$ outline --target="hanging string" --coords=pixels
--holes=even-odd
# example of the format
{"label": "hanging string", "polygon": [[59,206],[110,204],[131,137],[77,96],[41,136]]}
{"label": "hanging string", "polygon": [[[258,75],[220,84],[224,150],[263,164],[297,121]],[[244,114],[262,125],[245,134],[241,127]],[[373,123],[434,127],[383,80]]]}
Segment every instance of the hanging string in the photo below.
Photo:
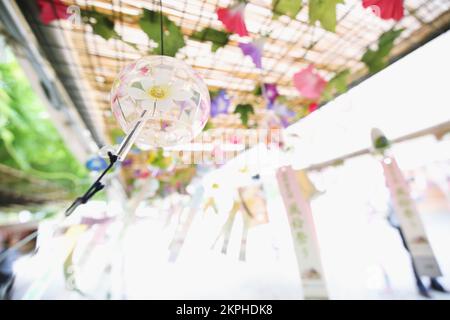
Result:
{"label": "hanging string", "polygon": [[87,203],[92,196],[93,196],[98,192],[104,188],[105,186],[101,181],[101,180],[104,176],[114,165],[117,161],[118,160],[118,156],[113,154],[110,152],[108,152],[108,155],[110,162],[109,166],[107,167],[97,179],[90,187],[83,196],[77,198],[67,210],[66,209],[65,215],[68,216],[72,214],[79,205]]}
{"label": "hanging string", "polygon": [[162,0],[159,1],[160,9],[160,43],[161,55],[164,55],[164,37],[163,18],[162,4]]}

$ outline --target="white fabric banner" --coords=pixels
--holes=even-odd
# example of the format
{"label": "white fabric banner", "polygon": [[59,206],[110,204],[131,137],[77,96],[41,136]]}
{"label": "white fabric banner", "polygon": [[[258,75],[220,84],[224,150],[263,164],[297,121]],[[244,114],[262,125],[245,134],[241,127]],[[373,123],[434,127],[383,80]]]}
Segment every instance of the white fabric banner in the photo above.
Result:
{"label": "white fabric banner", "polygon": [[278,169],[276,174],[280,191],[287,213],[294,244],[301,279],[304,291],[304,295],[306,299],[328,299],[328,295],[319,252],[319,247],[315,230],[311,209],[309,203],[302,194],[299,182],[295,171],[289,166]]}
{"label": "white fabric banner", "polygon": [[395,159],[391,157],[386,157],[381,161],[386,179],[386,184],[390,192],[396,216],[397,217],[402,231],[405,237],[406,242],[412,255],[415,266],[419,275],[424,276],[436,277],[441,276],[441,272],[431,247],[427,238],[425,230],[414,202],[411,198],[408,183],[400,170]]}

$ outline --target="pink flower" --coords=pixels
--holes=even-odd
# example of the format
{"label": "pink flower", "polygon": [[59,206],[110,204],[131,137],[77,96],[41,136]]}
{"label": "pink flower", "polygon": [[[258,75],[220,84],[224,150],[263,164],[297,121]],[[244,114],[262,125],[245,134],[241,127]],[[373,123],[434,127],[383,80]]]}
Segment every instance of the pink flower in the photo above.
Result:
{"label": "pink flower", "polygon": [[111,97],[111,103],[114,104],[121,98],[125,96],[127,93],[127,87],[126,82],[122,80],[119,78],[114,85],[116,88],[114,92]]}
{"label": "pink flower", "polygon": [[362,4],[364,8],[371,8],[373,12],[385,20],[393,19],[397,21],[401,20],[404,15],[404,0],[363,0]]}
{"label": "pink flower", "polygon": [[144,66],[138,69],[138,70],[140,74],[140,75],[145,76],[149,74],[150,70],[147,66]]}
{"label": "pink flower", "polygon": [[318,73],[314,71],[314,66],[311,64],[306,68],[295,74],[294,73],[293,79],[294,85],[301,94],[305,97],[309,99],[319,99],[327,83],[327,81],[321,77]]}
{"label": "pink flower", "polygon": [[48,24],[54,20],[66,19],[70,16],[67,12],[68,7],[60,1],[62,0],[36,0],[39,7],[40,13],[40,19],[44,24]]}
{"label": "pink flower", "polygon": [[227,31],[236,33],[240,36],[247,36],[249,35],[245,24],[244,17],[245,3],[240,3],[236,5],[228,8],[219,8],[217,11],[218,18],[224,25]]}

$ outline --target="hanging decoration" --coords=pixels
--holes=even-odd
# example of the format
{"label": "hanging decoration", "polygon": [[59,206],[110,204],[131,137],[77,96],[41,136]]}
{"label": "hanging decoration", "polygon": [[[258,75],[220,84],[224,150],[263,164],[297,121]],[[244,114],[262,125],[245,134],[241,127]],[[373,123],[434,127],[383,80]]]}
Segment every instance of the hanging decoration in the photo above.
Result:
{"label": "hanging decoration", "polygon": [[169,259],[170,263],[176,261],[183,246],[195,216],[198,212],[200,208],[203,195],[204,195],[204,188],[200,185],[196,190],[191,199],[188,206],[188,211],[187,216],[183,217],[183,221],[178,224],[173,238],[169,246],[169,252],[170,250]]}
{"label": "hanging decoration", "polygon": [[[207,87],[201,78],[184,62],[164,55],[164,40],[172,41],[170,37],[176,37],[178,33],[182,34],[178,27],[162,14],[162,2],[160,2],[159,18],[157,19],[154,12],[145,9],[139,23],[149,37],[155,36],[154,26],[155,21],[159,21],[159,33],[158,46],[161,55],[142,58],[125,67],[126,72],[122,72],[114,82],[111,91],[110,97],[112,112],[121,127],[126,134],[118,149],[113,151],[109,145],[102,149],[107,152],[110,163],[95,181],[82,196],[77,198],[65,212],[67,216],[72,214],[78,206],[87,202],[94,195],[105,187],[101,180],[117,161],[123,161],[128,154],[133,144],[145,148],[172,146],[189,142],[202,131],[209,117],[210,111],[210,99]],[[170,180],[160,184],[158,191],[167,192],[177,191],[186,192],[182,183],[178,181],[185,177],[192,179],[191,173],[195,173],[195,168],[191,168],[188,174],[179,174],[179,170],[174,170],[175,184]],[[174,55],[179,48],[172,42],[167,48],[169,54]]]}
{"label": "hanging decoration", "polygon": [[40,20],[46,25],[50,23],[55,20],[66,19],[69,17],[69,13],[67,12],[68,6],[67,6],[59,0],[37,0],[37,4],[39,8],[40,14]]}
{"label": "hanging decoration", "polygon": [[385,20],[393,19],[399,22],[403,18],[404,14],[404,0],[362,0],[362,4],[364,8],[370,8],[376,15]]}
{"label": "hanging decoration", "polygon": [[273,0],[272,3],[272,9],[274,18],[277,18],[282,15],[285,15],[291,18],[291,19],[295,19],[297,15],[303,7],[303,1],[301,0]]}
{"label": "hanging decoration", "polygon": [[249,35],[246,26],[244,18],[246,3],[240,2],[234,5],[227,8],[218,8],[217,13],[218,19],[222,22],[228,32],[239,34],[238,35],[242,37]]}
{"label": "hanging decoration", "polygon": [[310,24],[315,24],[318,20],[322,27],[326,30],[331,32],[335,32],[337,20],[336,8],[337,4],[343,4],[345,0],[309,0],[309,20]]}
{"label": "hanging decoration", "polygon": [[319,106],[317,102],[313,102],[309,104],[308,108],[308,112],[311,113],[315,111],[319,108]]}
{"label": "hanging decoration", "polygon": [[239,46],[243,53],[245,55],[250,57],[257,68],[262,69],[262,55],[265,39],[266,38],[259,38],[259,39],[252,41],[254,42],[246,43],[239,43]]}
{"label": "hanging decoration", "polygon": [[[210,103],[208,90],[201,78],[187,65],[183,62],[167,56],[152,56],[138,60],[127,76],[121,75],[113,85],[111,92],[111,101],[113,113],[125,133],[130,133],[142,145],[149,145],[155,147],[161,147],[189,142],[202,131],[210,112]],[[125,85],[127,89],[127,95],[117,99],[117,91],[120,85]],[[118,153],[129,151],[130,143],[126,138]],[[148,68],[149,72],[144,78],[142,74],[142,68]]]}
{"label": "hanging decoration", "polygon": [[102,37],[103,39],[108,40],[112,38],[120,39],[120,37],[114,28],[115,26],[114,20],[103,14],[99,12],[90,10],[82,10],[81,13],[84,23],[91,25],[93,33],[98,35]]}
{"label": "hanging decoration", "polygon": [[[137,62],[127,65],[114,82],[111,92],[111,100],[113,115],[122,129],[126,133],[117,151],[108,153],[110,159],[124,160],[133,143],[144,150],[186,143],[190,141],[203,130],[210,128],[222,121],[235,127],[258,128],[285,128],[294,121],[314,111],[338,94],[346,92],[351,72],[347,69],[337,72],[328,82],[312,64],[293,75],[293,84],[304,100],[300,108],[290,109],[290,104],[281,98],[276,83],[265,83],[263,76],[263,54],[265,38],[247,39],[238,39],[237,44],[244,55],[251,58],[260,76],[260,94],[264,99],[258,98],[241,101],[230,111],[232,103],[225,90],[220,90],[210,103],[205,85],[193,70],[177,71],[186,68],[177,62],[173,63],[168,56],[175,56],[186,44],[182,29],[163,12],[162,1],[158,12],[143,8],[137,15],[137,24],[151,41],[153,54],[158,52],[162,55],[149,58],[156,62]],[[211,42],[211,50],[215,51],[228,44],[232,33],[242,37],[250,36],[245,21],[246,1],[235,1],[227,8],[218,8],[217,15],[224,27],[223,31],[208,27],[193,32],[189,37],[192,41]],[[273,0],[272,5],[274,19],[283,15],[295,20],[301,11],[308,9],[309,21],[310,25],[319,25],[324,29],[333,33],[336,29],[338,5],[345,2],[341,0],[319,0],[297,1]],[[92,10],[81,10],[84,23],[91,25],[93,33],[106,40],[122,40],[121,28],[116,28],[114,17],[95,10],[97,6],[91,6]],[[385,67],[395,39],[401,34],[401,29],[388,31],[380,37],[377,50],[368,48],[362,59],[372,73]],[[152,163],[145,163],[143,168],[137,169],[139,162],[130,164],[130,178],[144,180],[153,175],[159,180],[163,176],[156,170],[169,171],[165,166],[173,167],[173,159],[164,154]],[[377,1],[363,0],[363,7],[379,6],[382,18],[390,14],[393,19],[398,19],[399,6],[403,9],[403,1]],[[36,0],[42,10],[60,6],[61,14],[67,7],[59,0]],[[181,187],[171,182],[165,181],[159,186],[158,193],[163,194]],[[213,153],[220,155],[223,151],[216,148]],[[262,111],[256,106],[262,104],[267,107]],[[215,118],[207,124],[209,117]],[[229,113],[228,117],[218,116]],[[63,18],[56,14],[55,19]],[[164,177],[170,176],[166,171]],[[102,187],[98,183],[96,188]],[[241,124],[235,122],[240,120]]]}
{"label": "hanging decoration", "polygon": [[213,95],[211,95],[212,97],[211,105],[211,109],[210,113],[213,118],[220,114],[224,114],[228,113],[228,110],[231,104],[230,98],[228,96],[225,90],[222,89]]}
{"label": "hanging decoration", "polygon": [[321,192],[317,190],[317,189],[310,179],[306,171],[304,170],[296,170],[295,172],[297,180],[299,184],[302,194],[307,201],[309,201],[313,199],[317,196],[321,194]]}
{"label": "hanging decoration", "polygon": [[314,65],[310,64],[308,67],[302,70],[295,74],[294,73],[293,79],[294,85],[299,92],[306,98],[314,100],[319,98],[326,87],[327,81],[320,76],[314,69]]}
{"label": "hanging decoration", "polygon": [[371,132],[371,137],[375,151],[382,154],[390,147],[390,143],[386,136],[377,128],[373,128]]}
{"label": "hanging decoration", "polygon": [[378,41],[378,46],[376,50],[368,48],[361,60],[361,61],[365,63],[368,68],[370,73],[375,73],[385,68],[387,64],[390,53],[394,46],[394,41],[399,37],[403,30],[404,29],[391,29],[381,35]]}
{"label": "hanging decoration", "polygon": [[348,87],[348,78],[350,74],[350,70],[346,69],[340,72],[339,72],[335,75],[328,81],[322,94],[321,100],[324,102],[331,100],[335,95],[340,94],[341,94],[347,91]]}
{"label": "hanging decoration", "polygon": [[289,126],[296,115],[296,112],[295,112],[291,110],[285,105],[281,103],[276,102],[271,106],[270,110],[273,110],[281,122],[281,127],[285,128]]}
{"label": "hanging decoration", "polygon": [[253,106],[250,104],[238,104],[235,109],[234,112],[234,113],[239,114],[241,121],[244,126],[248,127],[249,114],[255,114]]}
{"label": "hanging decoration", "polygon": [[310,204],[305,198],[304,194],[294,170],[290,166],[280,168],[276,174],[279,188],[287,213],[295,248],[300,275],[304,291],[304,295],[306,299],[327,299],[328,295],[319,251],[319,247],[314,225]]}
{"label": "hanging decoration", "polygon": [[[146,9],[144,9],[139,21],[139,25],[149,38],[155,42],[159,46],[154,51],[159,52],[164,44],[164,54],[173,57],[178,51],[180,49],[185,46],[185,42],[183,34],[180,28],[176,24],[163,14]],[[162,34],[160,29],[161,25],[163,29]]]}
{"label": "hanging decoration", "polygon": [[[140,28],[157,46],[150,52],[154,53],[165,45],[165,55],[174,56],[186,44],[182,29],[163,13],[161,4],[160,13],[144,8],[141,12],[138,22]],[[217,8],[217,16],[224,26],[226,31],[216,30],[210,26],[190,34],[189,39],[204,42],[211,42],[213,52],[227,45],[231,34],[235,33],[242,37],[249,35],[245,22],[246,1],[237,0],[227,8]],[[341,0],[308,0],[307,4],[303,1],[272,0],[273,17],[277,18],[283,14],[294,20],[303,8],[308,7],[309,22],[313,25],[318,22],[325,30],[334,32],[336,28],[336,10],[338,5],[345,2]],[[307,101],[310,105],[304,105],[304,113],[313,111],[315,104],[321,105],[330,100],[336,95],[346,91],[350,70],[344,70],[337,73],[326,85],[322,91],[324,80],[309,66],[310,73],[317,76],[304,81],[298,72],[294,78],[294,85],[300,92],[302,96],[313,101]],[[119,40],[138,50],[136,44],[125,42],[115,28],[114,18],[96,10],[94,5],[92,10],[82,9],[81,13],[84,23],[92,26],[92,32],[106,40],[113,39]],[[399,36],[400,30],[392,30],[381,35],[376,51],[368,48],[361,60],[367,65],[370,73],[374,73],[385,67],[395,39]],[[362,7],[370,8],[383,19],[393,19],[398,21],[404,16],[404,0],[362,0]],[[68,18],[67,7],[61,0],[36,0],[39,7],[42,21],[47,24],[54,20]],[[238,44],[244,55],[249,56],[257,68],[262,70],[262,62],[264,38],[260,38],[249,42],[239,42]],[[265,84],[263,92],[270,106],[274,104],[278,92],[272,96],[270,89]],[[125,93],[126,85],[118,87],[113,100],[115,101]],[[169,123],[164,121],[160,123],[159,129],[169,128]],[[214,117],[217,113],[213,109],[210,116]],[[244,116],[241,118],[245,124],[248,117]],[[117,119],[120,114],[113,114]],[[203,120],[208,120],[204,115]],[[301,116],[302,111],[297,115]]]}
{"label": "hanging decoration", "polygon": [[241,208],[241,205],[239,201],[234,201],[231,209],[228,215],[227,219],[223,225],[218,235],[213,243],[210,249],[214,249],[220,239],[223,238],[221,253],[223,254],[227,254],[232,228],[237,214]]}
{"label": "hanging decoration", "polygon": [[409,250],[411,253],[419,276],[440,277],[442,274],[429,242],[422,222],[414,202],[411,198],[408,183],[400,170],[396,161],[393,157],[384,157],[381,161],[386,180],[386,184],[390,192],[395,211],[395,214],[399,221],[402,231],[405,235]]}
{"label": "hanging decoration", "polygon": [[246,260],[247,245],[248,241],[247,240],[249,229],[269,222],[267,207],[266,196],[263,187],[261,183],[257,183],[257,184],[240,188],[238,190],[239,199],[241,202],[241,210],[243,217],[243,226],[241,238],[241,242],[239,258],[242,262]]}
{"label": "hanging decoration", "polygon": [[241,212],[243,224],[240,239],[239,260],[244,261],[246,260],[248,233],[250,228],[263,224],[268,223],[268,214],[264,191],[261,183],[256,183],[258,184],[238,188],[238,197],[234,201],[227,218],[210,249],[214,249],[221,238],[222,240],[221,254],[227,254],[229,245],[231,238],[231,233],[237,217]]}
{"label": "hanging decoration", "polygon": [[387,155],[390,144],[390,142],[380,129],[374,128],[371,133],[372,144],[376,152],[382,155],[381,162],[386,181],[386,185],[390,193],[394,209],[393,215],[392,219],[399,222],[402,232],[405,236],[405,241],[410,252],[419,276],[428,276],[432,278],[442,276],[441,271],[430,244],[416,206],[411,196],[411,192],[408,183],[400,169],[394,156]]}
{"label": "hanging decoration", "polygon": [[190,37],[190,39],[203,42],[211,42],[212,46],[211,48],[212,52],[216,52],[218,49],[223,47],[227,45],[228,44],[231,33],[217,30],[214,29],[209,27],[206,27],[200,31],[194,32]]}
{"label": "hanging decoration", "polygon": [[279,91],[278,93],[277,85],[274,83],[264,83],[266,99],[267,99],[269,103],[268,108],[271,109],[271,107],[279,96]]}
{"label": "hanging decoration", "polygon": [[212,196],[208,198],[207,199],[204,204],[203,209],[203,211],[206,213],[211,207],[217,215],[218,211],[218,209],[215,200],[216,199]]}

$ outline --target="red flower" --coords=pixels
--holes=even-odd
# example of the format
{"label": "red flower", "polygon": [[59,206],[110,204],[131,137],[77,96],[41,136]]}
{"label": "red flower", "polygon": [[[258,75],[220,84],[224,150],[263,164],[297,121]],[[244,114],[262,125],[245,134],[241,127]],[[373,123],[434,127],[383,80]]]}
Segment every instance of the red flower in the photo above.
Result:
{"label": "red flower", "polygon": [[397,21],[401,20],[404,15],[404,0],[363,0],[363,8],[371,8],[374,13],[380,17],[385,20],[393,19]]}
{"label": "red flower", "polygon": [[308,112],[311,113],[317,110],[318,108],[318,103],[316,102],[311,103],[308,107]]}
{"label": "red flower", "polygon": [[40,13],[40,19],[44,24],[48,24],[54,20],[65,19],[69,17],[67,10],[68,6],[62,3],[61,0],[36,0],[39,7]]}
{"label": "red flower", "polygon": [[244,18],[245,3],[239,3],[238,5],[228,8],[219,8],[217,11],[218,18],[224,25],[227,31],[236,33],[241,36],[249,36],[245,23]]}

